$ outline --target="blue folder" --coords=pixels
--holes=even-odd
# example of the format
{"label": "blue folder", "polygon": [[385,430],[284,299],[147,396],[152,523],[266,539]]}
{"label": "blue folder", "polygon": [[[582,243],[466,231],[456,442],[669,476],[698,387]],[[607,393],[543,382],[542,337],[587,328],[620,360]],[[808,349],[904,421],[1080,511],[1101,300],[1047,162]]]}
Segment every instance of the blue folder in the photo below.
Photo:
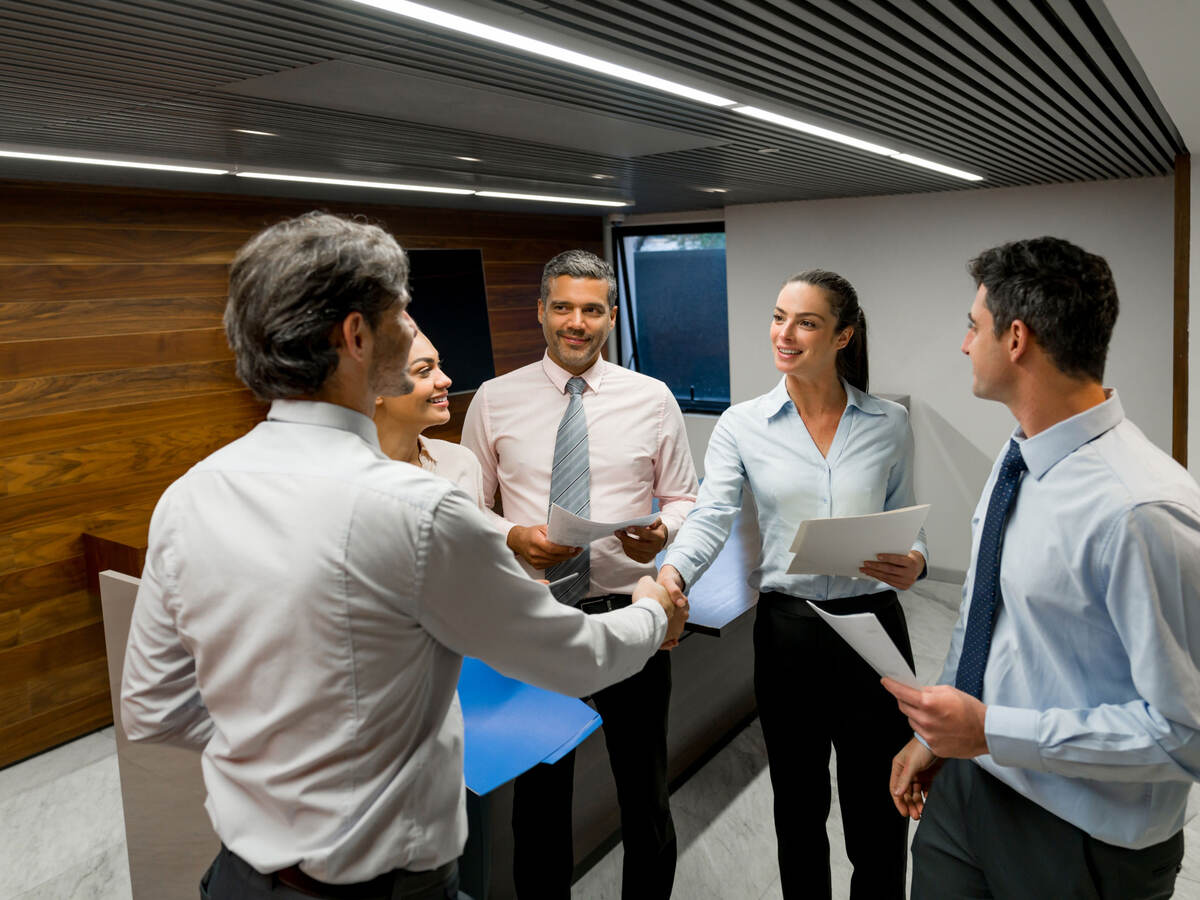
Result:
{"label": "blue folder", "polygon": [[580,700],[551,692],[506,677],[477,659],[464,658],[458,692],[464,720],[464,774],[467,787],[478,796],[486,794],[541,762],[552,763],[559,760],[590,735],[601,723],[600,715]]}

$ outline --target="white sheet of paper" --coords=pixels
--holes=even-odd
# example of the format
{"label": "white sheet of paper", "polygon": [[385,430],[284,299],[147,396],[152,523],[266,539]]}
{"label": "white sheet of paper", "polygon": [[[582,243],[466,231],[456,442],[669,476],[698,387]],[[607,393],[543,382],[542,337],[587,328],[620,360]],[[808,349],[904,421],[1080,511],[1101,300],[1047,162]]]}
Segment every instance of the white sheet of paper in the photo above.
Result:
{"label": "white sheet of paper", "polygon": [[922,687],[895,644],[875,615],[868,613],[841,615],[830,615],[809,600],[809,605],[882,677],[890,677],[908,686]]}
{"label": "white sheet of paper", "polygon": [[615,531],[628,527],[652,524],[658,517],[657,513],[614,523],[595,522],[573,514],[557,504],[552,504],[549,516],[547,534],[550,541],[565,546],[582,547],[602,538],[612,536]]}
{"label": "white sheet of paper", "polygon": [[931,506],[925,504],[869,515],[806,520],[799,525],[791,547],[794,557],[787,574],[811,574],[865,577],[859,570],[864,561],[874,559],[877,553],[908,554]]}

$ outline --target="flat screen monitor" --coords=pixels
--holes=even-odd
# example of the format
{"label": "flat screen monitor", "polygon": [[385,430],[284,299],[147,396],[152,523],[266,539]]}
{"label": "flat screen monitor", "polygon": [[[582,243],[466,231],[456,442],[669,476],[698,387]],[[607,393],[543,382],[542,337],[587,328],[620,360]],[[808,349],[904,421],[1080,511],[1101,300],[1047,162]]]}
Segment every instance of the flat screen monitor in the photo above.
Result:
{"label": "flat screen monitor", "polygon": [[476,250],[413,249],[408,251],[410,262],[410,314],[437,349],[443,361],[443,369],[452,380],[451,393],[471,392],[495,375],[483,268],[482,251]]}

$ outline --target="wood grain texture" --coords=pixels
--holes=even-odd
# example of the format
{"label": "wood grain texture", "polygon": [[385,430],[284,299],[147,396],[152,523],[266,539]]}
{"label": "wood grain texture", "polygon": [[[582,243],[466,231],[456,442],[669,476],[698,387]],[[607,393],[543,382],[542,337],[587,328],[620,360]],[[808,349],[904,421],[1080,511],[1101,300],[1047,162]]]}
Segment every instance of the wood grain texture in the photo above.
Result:
{"label": "wood grain texture", "polygon": [[[0,181],[0,767],[111,721],[98,610],[88,590],[83,533],[144,547],[153,506],[166,485],[209,452],[246,432],[264,418],[267,409],[238,382],[222,330],[229,264],[240,245],[263,227],[317,207],[336,213],[362,215],[388,229],[407,248],[479,248],[483,255],[496,372],[502,373],[539,358],[545,347],[535,313],[542,265],[552,256],[573,246],[601,252],[601,217],[522,214],[320,202],[106,187]],[[455,397],[452,420],[437,435],[457,441],[469,397]]]}
{"label": "wood grain texture", "polygon": [[218,295],[223,296],[227,288],[227,264],[189,265],[166,263],[158,265],[115,264],[59,265],[0,265],[0,295],[5,302],[84,301],[124,299],[165,299],[177,297]]}
{"label": "wood grain texture", "polygon": [[[167,358],[180,363],[233,359],[222,327],[176,331],[158,331],[128,334],[64,338],[44,338],[0,342],[0,379],[14,379],[48,375],[80,374],[152,366]],[[142,328],[148,324],[161,325],[155,322],[143,322]]]}
{"label": "wood grain texture", "polygon": [[240,385],[231,360],[158,366],[71,375],[47,375],[18,379],[0,380],[0,421],[45,413],[87,410],[96,406],[110,406],[156,399],[231,390]]}
{"label": "wood grain texture", "polygon": [[226,298],[222,294],[211,296],[163,298],[121,298],[106,300],[78,300],[19,303],[0,303],[0,334],[5,342],[40,341],[71,339],[96,339],[106,336],[120,336],[206,329],[221,329]]}

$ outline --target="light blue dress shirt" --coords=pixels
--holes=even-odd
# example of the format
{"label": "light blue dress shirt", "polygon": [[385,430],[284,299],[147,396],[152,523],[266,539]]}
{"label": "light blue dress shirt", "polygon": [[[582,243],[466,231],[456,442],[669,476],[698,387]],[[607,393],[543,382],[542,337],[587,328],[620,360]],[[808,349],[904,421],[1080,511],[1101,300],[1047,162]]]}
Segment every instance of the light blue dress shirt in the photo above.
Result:
{"label": "light blue dress shirt", "polygon": [[[914,505],[911,432],[905,407],[862,392],[843,381],[848,401],[827,456],[822,457],[787,392],[786,377],[769,393],[728,408],[721,416],[710,439],[705,459],[705,475],[694,507],[663,560],[677,569],[687,585],[694,584],[716,557],[727,538],[742,501],[744,486],[749,485],[757,506],[762,545],[760,560],[748,579],[751,587],[814,600],[851,597],[892,589],[875,579],[835,576],[786,574],[793,555],[789,549],[799,524],[808,519],[869,514]],[[913,547],[929,560],[923,529]]]}
{"label": "light blue dress shirt", "polygon": [[[981,699],[988,705],[985,729],[991,754],[975,759],[980,766],[1046,809],[1104,842],[1131,848],[1147,847],[1170,837],[1182,827],[1190,782],[1200,774],[1200,488],[1187,472],[1153,444],[1125,416],[1115,391],[1107,401],[1027,439],[1019,429],[1014,434],[1029,470],[1021,482],[1004,536],[1000,577],[1001,593]],[[1003,450],[974,513],[972,562],[941,682],[953,685],[970,605],[980,530]]]}

